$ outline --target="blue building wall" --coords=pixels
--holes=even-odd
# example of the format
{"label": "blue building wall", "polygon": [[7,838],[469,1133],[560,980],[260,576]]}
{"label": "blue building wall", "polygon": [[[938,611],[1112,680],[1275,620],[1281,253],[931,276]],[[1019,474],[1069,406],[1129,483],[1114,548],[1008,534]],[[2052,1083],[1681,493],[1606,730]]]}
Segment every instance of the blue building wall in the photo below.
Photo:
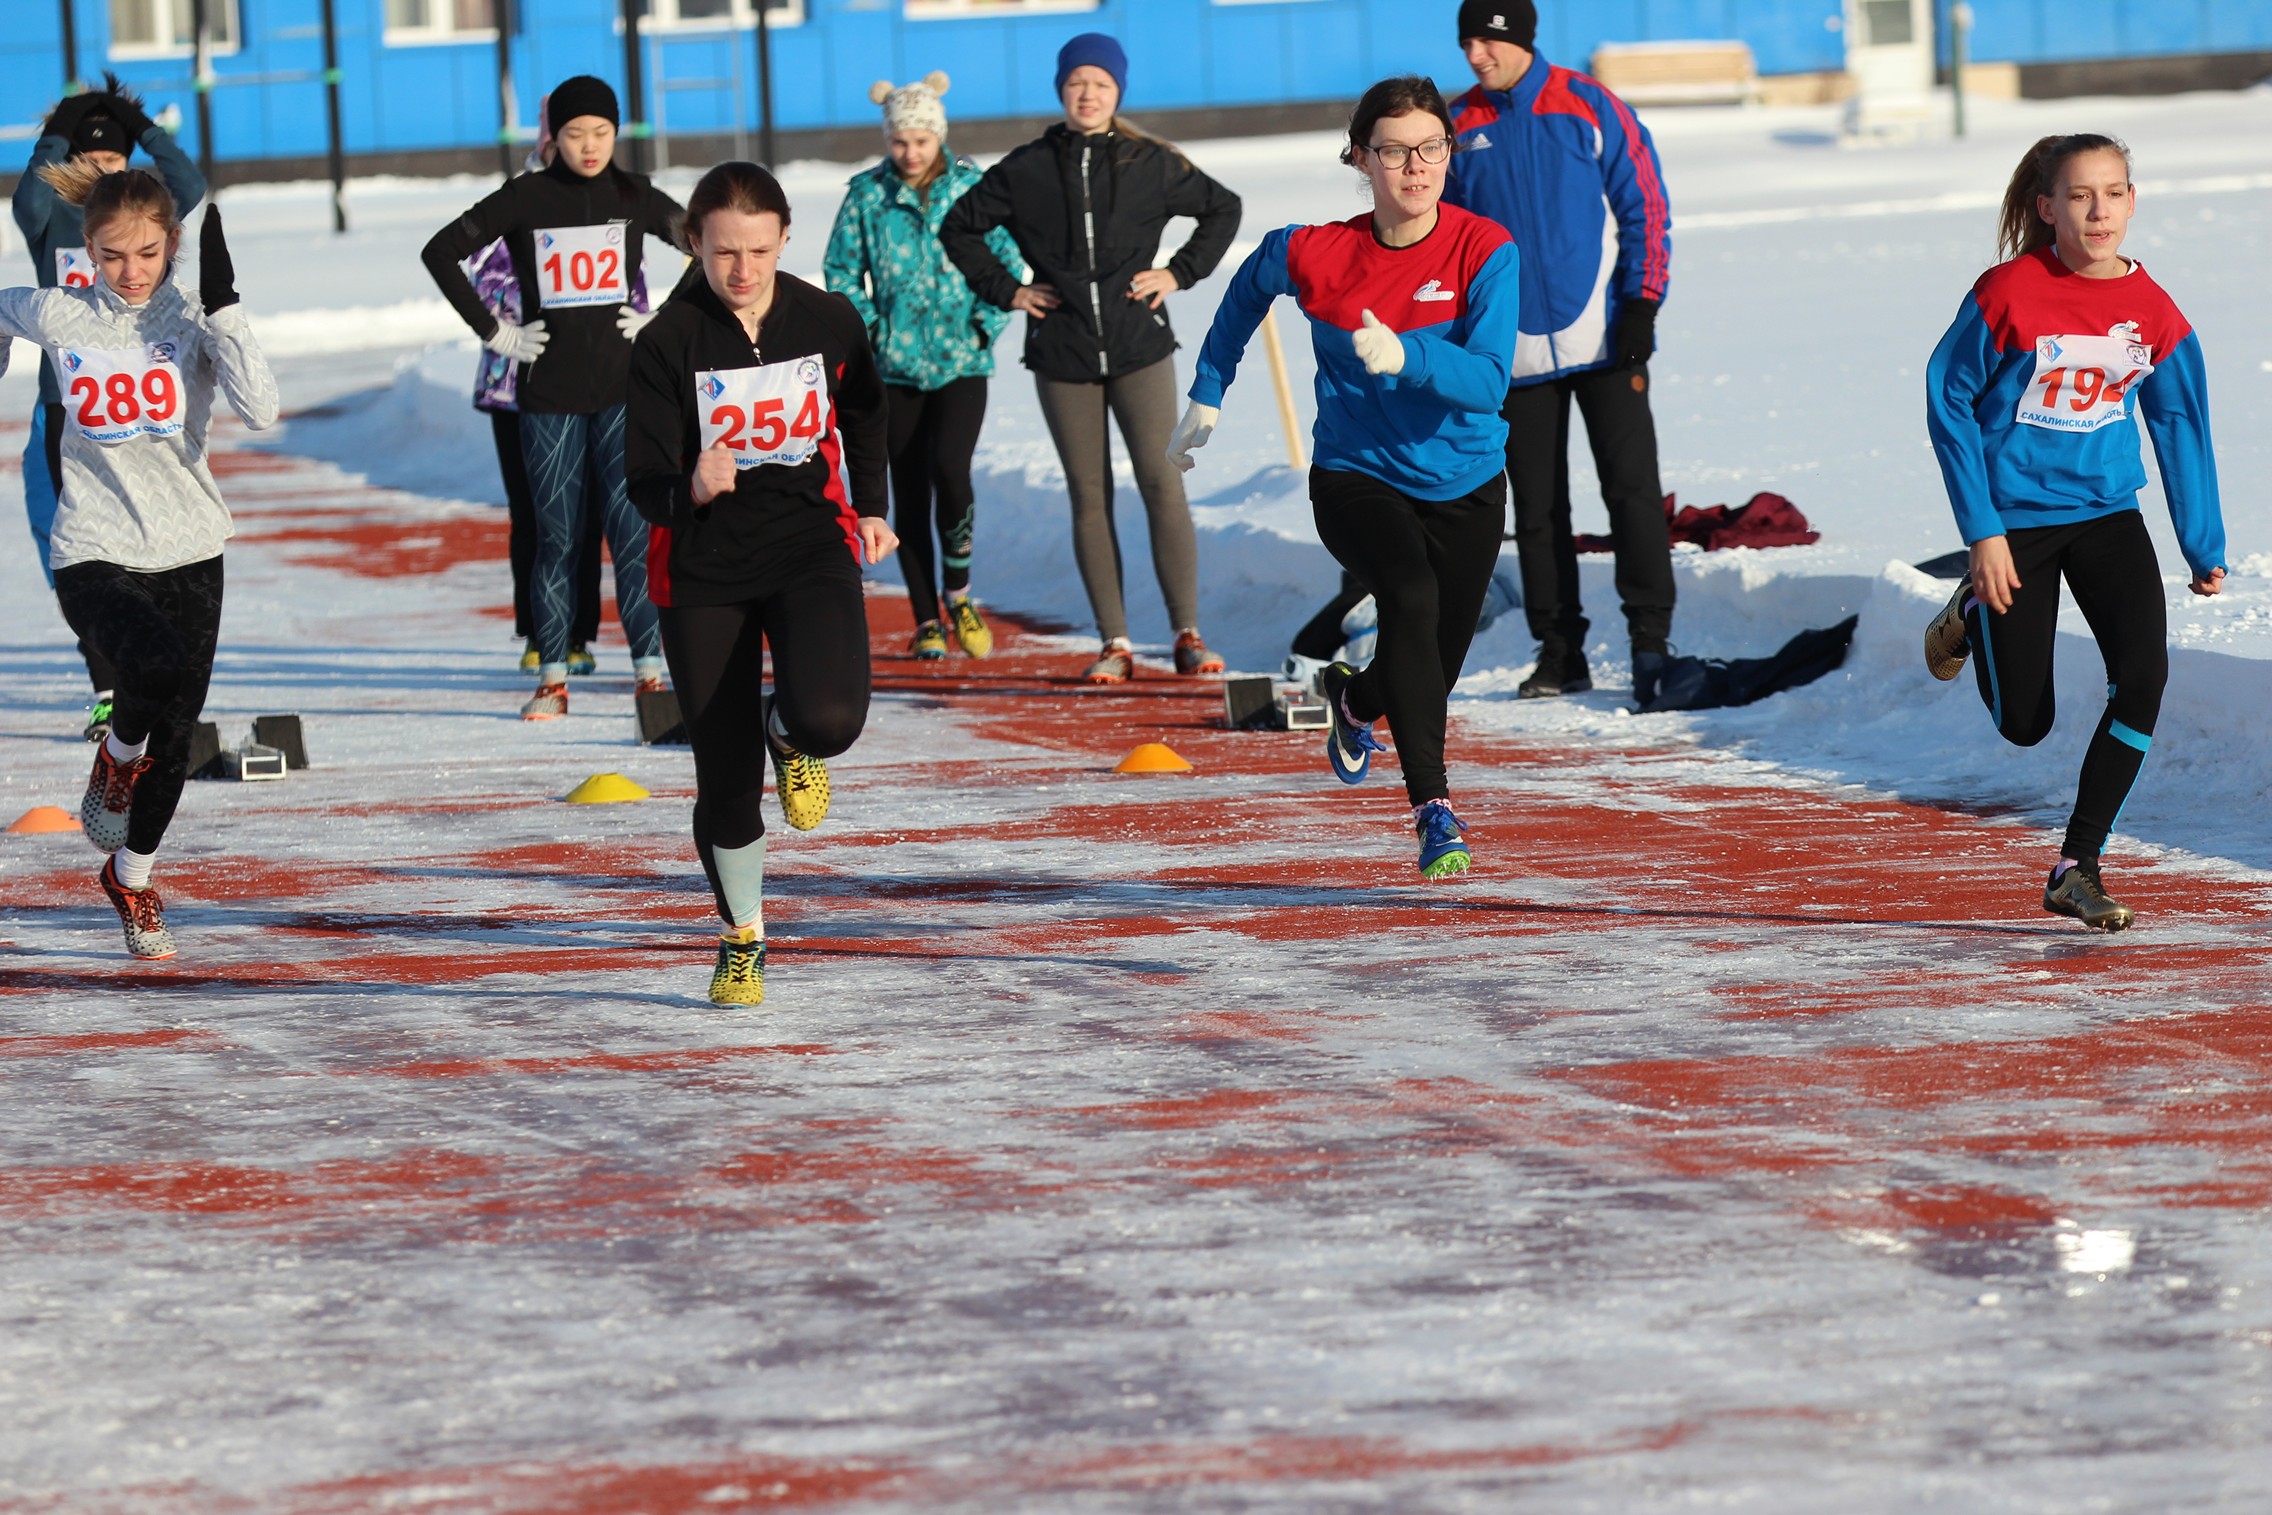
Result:
{"label": "blue building wall", "polygon": [[[776,123],[783,129],[864,126],[876,120],[865,89],[878,76],[902,82],[939,67],[954,75],[950,111],[963,119],[1050,114],[1054,52],[1066,36],[1092,28],[1120,36],[1132,59],[1128,112],[1349,98],[1384,73],[1427,71],[1452,90],[1467,80],[1453,37],[1453,0],[1291,0],[1238,4],[1212,0],[1106,0],[1093,11],[910,21],[903,0],[808,0],[806,21],[774,30]],[[387,45],[381,0],[337,0],[347,146],[351,155],[493,144],[499,111],[494,44],[486,40]],[[2272,0],[1975,0],[1974,58],[2024,61],[2272,48]],[[221,160],[318,155],[325,149],[319,0],[238,0],[244,43],[215,59],[214,152]],[[1600,42],[1735,37],[1748,42],[1766,74],[1842,67],[1841,0],[1546,0],[1539,45],[1549,57],[1579,65]],[[615,0],[517,0],[521,32],[511,42],[521,120],[533,121],[536,98],[559,77],[591,71],[622,85],[625,73]],[[742,77],[741,89],[671,90],[664,107],[672,132],[722,132],[756,125],[756,72],[750,31],[650,31],[647,59],[677,79]],[[10,24],[0,39],[0,122],[20,128],[38,121],[62,86],[60,0],[9,0]],[[181,105],[185,145],[197,149],[188,58],[110,59],[108,0],[75,0],[82,77],[112,66],[160,105]]]}

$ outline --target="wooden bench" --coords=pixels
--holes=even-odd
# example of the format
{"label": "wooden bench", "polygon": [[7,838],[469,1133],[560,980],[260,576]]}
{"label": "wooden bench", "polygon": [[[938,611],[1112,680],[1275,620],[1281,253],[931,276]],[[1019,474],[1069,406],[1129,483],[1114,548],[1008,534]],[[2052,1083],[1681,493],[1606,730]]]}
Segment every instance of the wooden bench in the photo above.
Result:
{"label": "wooden bench", "polygon": [[1620,97],[1634,104],[1754,103],[1759,97],[1759,83],[1754,56],[1748,45],[1740,41],[1667,41],[1602,45],[1591,55],[1591,74]]}

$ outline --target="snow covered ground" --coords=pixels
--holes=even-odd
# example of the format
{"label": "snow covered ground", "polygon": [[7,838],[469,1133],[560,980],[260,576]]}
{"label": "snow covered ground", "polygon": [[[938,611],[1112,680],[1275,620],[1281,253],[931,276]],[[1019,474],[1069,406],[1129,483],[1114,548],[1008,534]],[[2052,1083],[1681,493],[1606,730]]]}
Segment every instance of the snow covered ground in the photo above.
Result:
{"label": "snow covered ground", "polygon": [[[1825,112],[1658,112],[1679,222],[1659,394],[1669,484],[1694,504],[1789,492],[1826,533],[1820,548],[1682,557],[1685,647],[1738,655],[1858,611],[1849,669],[1749,710],[1678,719],[1623,715],[1615,691],[1542,705],[1507,698],[1530,649],[1512,620],[1478,643],[1450,755],[1481,866],[1457,889],[1417,887],[1395,786],[1333,786],[1308,740],[1209,730],[1209,691],[1162,678],[1097,692],[1050,681],[1081,649],[1005,618],[1001,657],[921,668],[893,656],[905,605],[877,595],[879,699],[823,831],[777,837],[767,900],[777,957],[761,1015],[722,1017],[701,1001],[709,907],[684,836],[685,752],[634,747],[620,644],[557,726],[521,724],[490,443],[464,395],[472,361],[425,284],[415,247],[481,184],[358,184],[353,235],[333,240],[316,187],[227,191],[247,292],[297,415],[273,440],[227,435],[223,480],[241,521],[211,715],[232,739],[261,711],[306,713],[316,767],[277,785],[194,784],[159,863],[183,957],[126,965],[78,837],[0,838],[0,1509],[80,1515],[536,1515],[779,1509],[1130,1511],[2256,1510],[2268,1477],[2272,822],[2261,813],[2272,657],[2257,472],[2268,383],[2252,282],[2268,209],[2253,161],[2272,100],[2251,96],[1979,108],[1975,141],[1843,152]],[[1922,360],[1989,250],[1992,199],[2024,140],[2070,126],[2112,126],[2140,149],[2141,251],[2205,331],[2239,575],[2227,602],[2179,605],[2176,684],[2113,869],[2142,929],[2105,941],[2038,914],[2032,894],[2087,720],[2030,754],[1995,744],[1968,690],[1925,678],[1915,640],[1939,593],[1898,565],[1954,545],[1919,419]],[[1198,473],[1209,634],[1262,668],[1335,579],[1282,464],[1267,387],[1249,383]],[[82,677],[35,567],[0,553],[0,818],[77,792]],[[1007,376],[986,437],[980,589],[1001,608],[1080,621],[1053,461],[1021,375]],[[1250,233],[1357,205],[1316,136],[1191,147],[1250,200]],[[803,166],[793,267],[813,267],[845,166]],[[1117,779],[1108,761],[1139,735],[1168,737],[1199,765],[1184,779]],[[570,809],[557,796],[609,768],[655,790],[647,805]],[[2069,644],[2063,699],[2096,703],[2087,646]],[[22,362],[0,385],[0,423],[30,405]],[[1194,341],[1219,279],[1177,300]]]}

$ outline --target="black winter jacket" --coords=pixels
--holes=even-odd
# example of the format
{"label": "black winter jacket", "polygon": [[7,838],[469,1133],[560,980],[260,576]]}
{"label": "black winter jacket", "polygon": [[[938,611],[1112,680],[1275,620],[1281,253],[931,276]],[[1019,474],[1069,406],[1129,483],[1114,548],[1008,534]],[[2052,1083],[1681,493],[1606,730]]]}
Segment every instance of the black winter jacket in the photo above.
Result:
{"label": "black winter jacket", "polygon": [[675,243],[684,210],[644,177],[611,168],[587,179],[557,161],[545,169],[513,178],[434,235],[423,249],[422,259],[446,299],[484,341],[498,329],[498,318],[482,303],[462,263],[502,237],[506,244],[520,288],[523,325],[542,319],[549,342],[540,358],[520,371],[517,408],[540,414],[588,414],[622,403],[631,344],[616,325],[623,305],[613,302],[546,309],[542,294],[551,273],[543,267],[535,244],[538,233],[555,228],[600,227],[623,222],[619,277],[626,299],[638,276],[645,236]]}
{"label": "black winter jacket", "polygon": [[[691,269],[632,347],[625,443],[627,488],[631,502],[652,526],[647,564],[649,597],[660,607],[731,604],[765,593],[813,549],[857,552],[856,517],[886,515],[886,397],[861,318],[848,300],[785,273],[777,273],[775,300],[760,324],[757,343],[716,296],[698,266]],[[810,444],[806,460],[743,467],[730,491],[696,506],[690,483],[706,425],[724,422],[724,444],[752,452],[801,440]],[[734,411],[732,390],[702,394],[697,376],[759,370],[795,374],[810,360],[821,368],[812,417],[801,418],[794,401]]]}
{"label": "black winter jacket", "polygon": [[1111,132],[1082,136],[1061,122],[999,161],[949,212],[939,231],[942,244],[979,299],[1007,309],[1020,286],[983,240],[991,229],[1006,226],[1033,271],[1033,282],[1054,287],[1064,303],[1041,319],[1026,318],[1024,363],[1042,377],[1069,382],[1097,382],[1145,368],[1171,354],[1177,346],[1165,312],[1128,297],[1132,278],[1153,265],[1165,225],[1174,215],[1196,218],[1197,230],[1167,266],[1183,289],[1212,273],[1236,235],[1242,213],[1239,198],[1161,143]]}

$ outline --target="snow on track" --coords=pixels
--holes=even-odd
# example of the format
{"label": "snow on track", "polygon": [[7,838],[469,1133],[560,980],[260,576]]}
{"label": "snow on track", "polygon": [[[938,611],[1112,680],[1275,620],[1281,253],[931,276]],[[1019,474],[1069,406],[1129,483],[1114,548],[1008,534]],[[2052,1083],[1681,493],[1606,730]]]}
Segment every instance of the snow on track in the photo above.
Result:
{"label": "snow on track", "polygon": [[[182,956],[131,964],[79,838],[0,838],[0,1418],[0,1509],[87,1512],[914,1510],[1476,1510],[2243,1508],[2271,1474],[2272,943],[2260,877],[2174,853],[2109,861],[2140,929],[2096,939],[2034,906],[2051,837],[2011,820],[1909,804],[1622,728],[1522,736],[1458,728],[1451,762],[1479,873],[1449,887],[1419,882],[1393,767],[1356,791],[1330,781],[1312,737],[1220,732],[1214,690],[1154,670],[1118,690],[1070,684],[1089,646],[1004,614],[994,660],[907,661],[905,601],[871,596],[879,696],[823,830],[774,833],[769,1003],[756,1013],[709,1007],[710,905],[686,839],[687,754],[632,743],[628,669],[617,644],[556,726],[521,724],[495,511],[371,489],[325,464],[240,449],[224,459],[240,521],[213,716],[233,740],[254,713],[300,710],[317,767],[277,785],[193,784],[158,868]],[[69,804],[84,774],[73,666],[36,595],[4,609],[6,799]],[[604,768],[657,792],[635,806],[567,807],[557,797]],[[1110,763],[1149,738],[1193,760],[1191,776],[1121,778]]]}

